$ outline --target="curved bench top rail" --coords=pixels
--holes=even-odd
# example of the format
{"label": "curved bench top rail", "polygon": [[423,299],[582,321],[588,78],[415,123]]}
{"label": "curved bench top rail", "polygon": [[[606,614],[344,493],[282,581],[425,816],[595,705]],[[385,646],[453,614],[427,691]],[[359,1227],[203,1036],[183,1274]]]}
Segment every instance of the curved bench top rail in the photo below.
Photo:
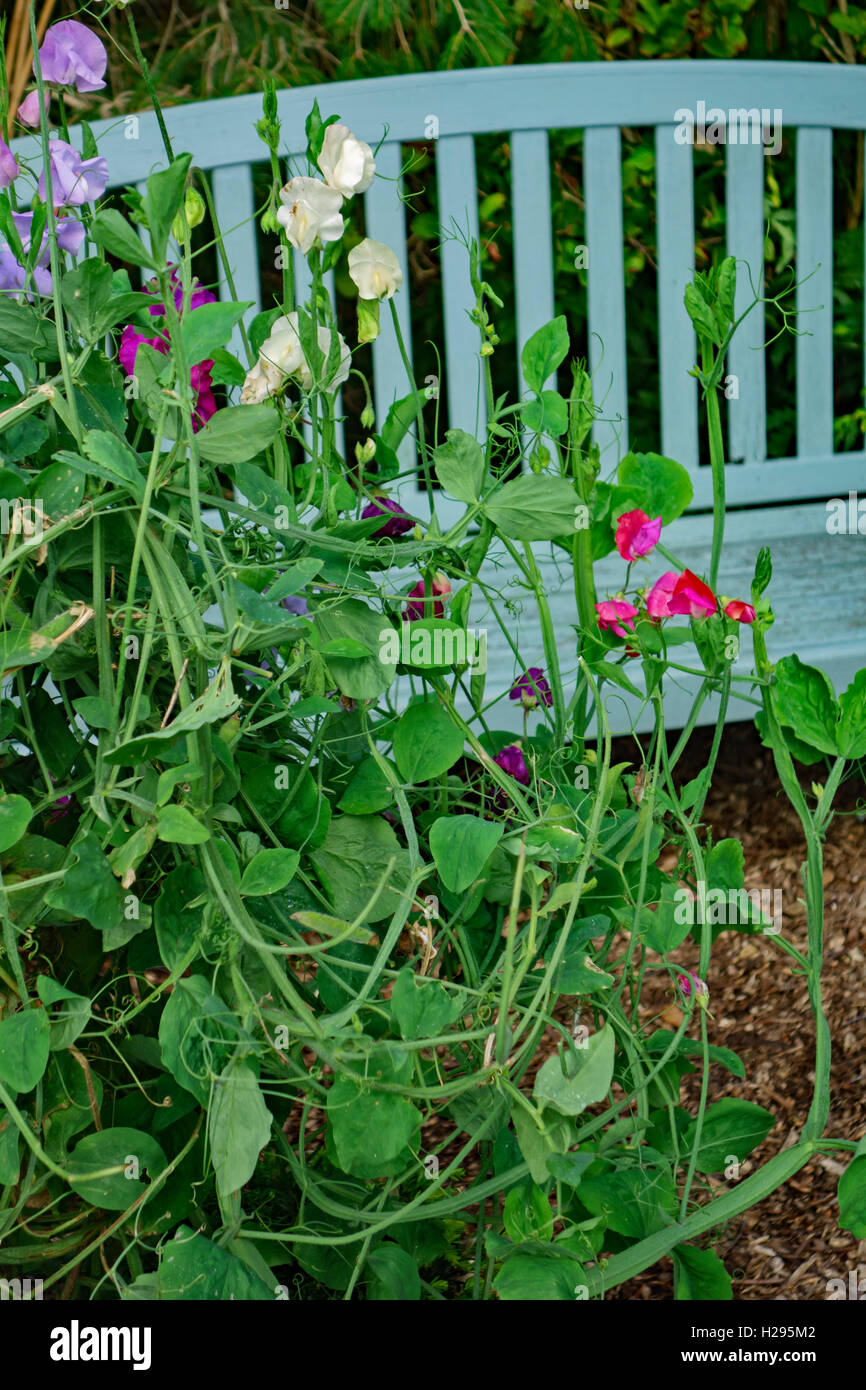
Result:
{"label": "curved bench top rail", "polygon": [[[386,131],[390,141],[429,140],[429,116],[438,119],[438,137],[505,131],[678,124],[677,111],[704,103],[707,109],[780,108],[784,125],[857,129],[866,127],[866,69],[847,65],[745,61],[660,60],[514,66],[413,74],[314,85],[278,91],[278,111],[283,124],[283,148],[296,153],[305,146],[304,123],[314,98],[325,115],[335,112],[360,136],[376,144]],[[177,151],[192,149],[203,168],[263,159],[264,147],[253,129],[261,114],[261,95],[251,93],[165,108],[165,123]],[[164,155],[154,112],[139,113],[138,139],[129,139],[123,116],[92,123],[95,134],[108,161],[113,185],[145,179]],[[12,146],[33,154],[35,138],[27,135]]]}
{"label": "curved bench top rail", "polygon": [[[583,130],[590,363],[604,417],[593,428],[606,472],[628,447],[627,310],[623,265],[621,127],[655,127],[658,265],[660,440],[650,444],[692,470],[695,509],[712,505],[710,470],[698,467],[698,392],[689,371],[697,356],[694,334],[683,305],[683,292],[694,271],[693,147],[675,137],[686,113],[736,112],[741,122],[757,109],[769,123],[796,131],[798,307],[809,330],[797,339],[797,458],[766,459],[766,373],[761,312],[757,307],[732,344],[727,364],[739,390],[728,402],[728,504],[765,504],[847,492],[863,484],[866,452],[833,454],[832,130],[866,128],[866,70],[814,63],[671,61],[488,68],[413,74],[283,90],[278,93],[283,149],[297,157],[305,145],[304,122],[314,99],[375,146],[380,176],[364,196],[368,233],[394,247],[409,285],[405,215],[395,187],[403,160],[401,141],[433,143],[441,225],[478,236],[478,205],[473,134],[509,132],[512,152],[511,190],[518,339],[523,342],[555,313],[550,208],[549,130]],[[164,117],[176,152],[190,150],[201,167],[212,171],[215,203],[240,299],[261,305],[250,166],[267,158],[254,127],[261,114],[261,96],[256,93],[166,108]],[[466,315],[471,301],[465,248],[451,235],[441,245],[444,330],[443,383],[450,423],[475,433],[486,423],[477,370],[477,330]],[[764,150],[761,144],[731,140],[726,149],[727,250],[755,271],[763,261]],[[109,187],[142,182],[166,160],[153,111],[96,122],[92,126],[109,166]],[[392,332],[384,332],[374,346],[374,400],[380,425],[392,401],[407,391],[405,371]],[[412,352],[408,294],[397,296],[397,313],[410,359]],[[12,143],[16,152],[38,157],[38,141],[32,134]],[[748,275],[738,274],[737,311],[749,303]],[[416,453],[410,436],[400,450],[403,465],[411,468]],[[294,256],[299,291],[309,278],[305,260]],[[403,499],[413,512],[424,508],[420,495]]]}

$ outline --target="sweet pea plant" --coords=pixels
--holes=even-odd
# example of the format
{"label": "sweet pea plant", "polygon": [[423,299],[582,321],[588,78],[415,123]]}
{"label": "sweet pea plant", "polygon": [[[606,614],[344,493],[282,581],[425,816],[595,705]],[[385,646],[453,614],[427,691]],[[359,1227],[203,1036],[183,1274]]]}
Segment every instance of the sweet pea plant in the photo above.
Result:
{"label": "sweet pea plant", "polygon": [[[0,752],[0,1267],[42,1279],[47,1296],[134,1299],[415,1298],[593,1299],[669,1257],[678,1299],[732,1297],[711,1236],[826,1149],[850,1158],[840,1183],[840,1224],[866,1236],[866,1143],[828,1136],[830,1032],[822,1007],[822,844],[847,762],[866,756],[866,672],[837,699],[825,675],[789,656],[769,662],[771,555],[759,553],[750,595],[717,594],[726,510],[718,388],[735,322],[733,261],[691,285],[685,299],[697,332],[715,490],[713,542],[707,575],[692,574],[666,545],[666,530],[692,500],[687,470],[661,455],[629,453],[607,477],[591,442],[592,384],[557,318],[523,345],[525,399],[493,398],[496,296],[468,248],[488,423],[483,439],[439,427],[438,408],[412,378],[393,303],[406,290],[394,252],[368,238],[346,250],[352,200],[376,178],[375,152],[334,117],[309,116],[307,163],[284,182],[275,92],[267,87],[260,130],[275,176],[263,226],[310,261],[311,295],[299,303],[285,254],[282,301],[255,317],[198,283],[191,229],[205,220],[223,254],[206,179],[166,140],[166,166],[122,212],[100,205],[109,175],[86,127],[81,155],[66,137],[62,89],[98,90],[107,64],[100,36],[74,20],[49,28],[20,117],[40,130],[41,169],[0,148],[0,442],[3,509]],[[744,1063],[713,1040],[713,942],[723,929],[755,934],[783,971],[805,975],[815,1022],[815,1096],[793,1144],[741,1177],[740,1166],[775,1124],[773,1115],[736,1094]],[[803,828],[807,947],[803,951],[746,895],[742,844],[712,838],[701,818],[733,692],[759,702],[758,725]],[[353,457],[339,453],[340,393],[359,345],[397,332],[408,388],[376,431],[368,403]],[[631,763],[612,763],[609,700],[625,692],[654,710],[654,731]],[[493,691],[468,639],[470,612],[486,606],[515,659],[513,685]],[[501,589],[504,564],[539,612],[544,653],[520,653]],[[550,547],[574,575],[574,623],[555,631],[539,563]],[[685,787],[674,776],[706,699],[721,705],[707,767]],[[343,258],[358,293],[355,343],[341,335],[323,275]],[[425,483],[423,518],[397,499],[401,444],[412,436]],[[667,738],[664,689],[684,672],[699,682],[686,728]],[[641,1000],[649,972],[662,972],[683,1021],[671,1030]],[[598,595],[593,563],[616,551],[623,561],[621,590]],[[495,727],[501,702],[524,709],[522,737]],[[712,1068],[730,1074],[732,1095],[707,1103]],[[436,508],[444,494],[466,507],[444,531]],[[741,635],[754,645],[752,674],[733,670]],[[653,585],[643,578],[652,551],[671,566]],[[819,766],[811,794],[802,790],[797,764]],[[690,936],[700,955],[694,971],[677,955]],[[697,1072],[700,1098],[685,1102],[682,1078]],[[501,463],[517,445],[526,468],[517,476]],[[241,324],[246,362],[226,349]],[[127,266],[143,268],[147,288],[133,290]],[[558,368],[568,392],[542,389]]]}

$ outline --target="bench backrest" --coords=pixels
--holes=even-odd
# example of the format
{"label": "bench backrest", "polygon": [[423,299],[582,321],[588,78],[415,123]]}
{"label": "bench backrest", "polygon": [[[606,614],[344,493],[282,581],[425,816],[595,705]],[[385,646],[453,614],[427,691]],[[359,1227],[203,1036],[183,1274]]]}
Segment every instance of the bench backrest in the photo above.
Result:
{"label": "bench backrest", "polygon": [[[283,90],[278,95],[284,151],[298,157],[305,147],[304,122],[314,98],[374,146],[388,133],[377,154],[378,177],[364,196],[367,234],[392,246],[404,267],[405,287],[396,300],[403,335],[411,353],[405,211],[394,189],[402,164],[401,142],[426,141],[434,145],[440,223],[478,236],[478,204],[473,134],[509,132],[512,163],[512,202],[517,333],[519,344],[555,314],[548,130],[583,130],[590,360],[606,417],[594,429],[607,469],[628,448],[627,320],[622,225],[621,126],[655,128],[661,438],[656,447],[694,471],[695,509],[711,503],[709,470],[698,467],[698,387],[689,372],[695,361],[695,338],[682,297],[694,268],[693,146],[676,133],[685,112],[730,112],[726,148],[727,251],[749,266],[757,284],[763,262],[764,148],[750,118],[779,119],[796,134],[797,309],[810,311],[807,331],[796,339],[797,450],[794,459],[766,459],[766,397],[762,323],[757,308],[731,346],[727,369],[738,378],[739,397],[728,402],[729,447],[728,500],[734,506],[843,494],[863,481],[866,452],[833,452],[833,299],[832,130],[866,129],[866,70],[836,65],[795,63],[656,61],[531,66],[440,72]],[[227,243],[238,296],[261,307],[251,168],[265,153],[253,127],[261,114],[261,97],[250,94],[166,109],[165,118],[176,151],[191,150],[198,165],[212,172],[216,209]],[[444,380],[450,423],[472,431],[485,423],[476,372],[478,333],[465,312],[471,304],[466,249],[452,238],[441,243],[444,326]],[[114,184],[141,183],[165,158],[153,112],[93,125]],[[377,420],[408,388],[404,367],[388,325],[373,348]],[[738,275],[739,312],[749,300],[748,276]],[[305,261],[296,256],[296,281],[304,286]],[[34,151],[32,138],[15,143]]]}

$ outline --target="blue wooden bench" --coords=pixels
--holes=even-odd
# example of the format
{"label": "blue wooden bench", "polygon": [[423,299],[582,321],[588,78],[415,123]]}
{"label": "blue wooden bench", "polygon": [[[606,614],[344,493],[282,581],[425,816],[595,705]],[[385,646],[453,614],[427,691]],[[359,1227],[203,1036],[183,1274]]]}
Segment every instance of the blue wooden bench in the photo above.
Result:
{"label": "blue wooden bench", "polygon": [[[305,146],[304,121],[314,98],[374,146],[387,134],[377,156],[377,178],[364,196],[367,234],[394,248],[406,277],[396,303],[404,339],[411,348],[405,211],[394,188],[403,162],[402,141],[434,142],[440,223],[479,235],[474,135],[506,131],[510,142],[517,330],[520,344],[555,313],[548,131],[574,128],[583,132],[590,361],[605,417],[594,426],[606,475],[628,448],[629,388],[626,369],[627,298],[624,287],[621,164],[621,126],[655,128],[658,280],[660,439],[640,442],[680,461],[694,476],[693,508],[666,534],[670,545],[695,571],[706,571],[709,553],[710,470],[698,466],[698,386],[689,373],[697,353],[682,294],[694,270],[693,147],[674,138],[682,110],[781,111],[786,133],[796,131],[796,260],[798,309],[808,310],[808,334],[796,338],[796,455],[767,458],[765,358],[760,310],[755,310],[731,347],[727,370],[739,379],[739,397],[729,401],[728,531],[718,590],[747,598],[755,552],[765,542],[773,549],[778,620],[770,635],[771,657],[796,650],[802,659],[823,666],[839,688],[866,659],[866,536],[828,533],[826,499],[866,493],[866,452],[833,452],[833,300],[832,131],[866,128],[866,71],[830,64],[655,61],[478,69],[323,85],[279,92],[284,153],[300,156]],[[261,307],[251,167],[264,153],[253,128],[262,111],[257,94],[168,108],[165,119],[176,151],[188,150],[212,176],[217,213],[225,233],[238,297]],[[451,423],[473,432],[485,424],[477,373],[478,333],[465,311],[471,303],[466,252],[456,239],[445,239],[441,251],[444,327],[444,388]],[[763,144],[726,143],[727,251],[748,265],[757,284],[763,260]],[[121,118],[94,126],[114,184],[140,183],[165,160],[154,116],[145,112],[135,124]],[[379,421],[408,385],[388,322],[373,349],[375,405]],[[573,655],[573,597],[568,577],[553,558],[544,570],[566,657]],[[542,657],[537,623],[528,605],[515,633],[528,662]],[[488,691],[511,683],[512,654],[491,641]],[[597,566],[599,587],[619,588],[625,568],[616,555]],[[691,687],[688,677],[668,702],[668,724],[683,720]],[[406,483],[401,498],[419,516],[426,510],[422,494]],[[737,312],[748,302],[748,276],[739,275]],[[752,707],[734,700],[729,717],[750,718]],[[610,716],[624,730],[635,713],[624,708]],[[298,255],[295,275],[304,288],[306,264]],[[750,669],[749,643],[745,642],[741,669]]]}

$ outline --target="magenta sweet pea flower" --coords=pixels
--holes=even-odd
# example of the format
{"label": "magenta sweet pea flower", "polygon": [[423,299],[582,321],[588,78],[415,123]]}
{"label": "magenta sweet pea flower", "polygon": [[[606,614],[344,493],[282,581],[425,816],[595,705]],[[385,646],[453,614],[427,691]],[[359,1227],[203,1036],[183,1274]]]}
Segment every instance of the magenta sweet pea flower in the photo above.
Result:
{"label": "magenta sweet pea flower", "polygon": [[659,578],[653,586],[647,597],[647,611],[651,621],[660,622],[662,618],[671,617],[671,610],[669,604],[670,598],[676,585],[678,576],[672,571],[668,571]]}
{"label": "magenta sweet pea flower", "polygon": [[732,600],[725,606],[724,611],[726,615],[735,621],[749,624],[755,621],[756,614],[753,606],[741,600]]}
{"label": "magenta sweet pea flower", "polygon": [[195,396],[195,403],[193,413],[193,430],[196,431],[205,425],[218,409],[218,405],[213,393],[211,371],[214,365],[213,360],[205,360],[191,368],[190,375],[191,383]]}
{"label": "magenta sweet pea flower", "polygon": [[551,706],[553,702],[552,692],[541,668],[533,667],[527,669],[515,682],[510,689],[509,696],[511,700],[521,700],[525,708],[532,709],[538,705],[539,701],[546,706]]}
{"label": "magenta sweet pea flower", "polygon": [[[209,303],[216,303],[216,297],[212,292],[201,285],[197,278],[193,278],[191,284],[190,311]],[[170,277],[173,289],[175,308],[178,313],[182,312],[183,298],[183,286],[176,270],[172,270]],[[155,303],[149,306],[149,312],[151,316],[165,316],[166,310],[164,303]],[[149,286],[151,292],[155,293],[159,286],[154,279]]]}
{"label": "magenta sweet pea flower", "polygon": [[107,52],[99,38],[85,25],[75,20],[65,20],[52,25],[47,31],[39,53],[39,60],[44,80],[59,86],[74,85],[78,92],[93,92],[105,87],[104,75],[107,67]]}
{"label": "magenta sweet pea flower", "polygon": [[[190,380],[195,396],[193,412],[193,429],[197,432],[211,418],[218,408],[218,404],[213,394],[212,369],[214,365],[213,360],[209,359],[193,365],[190,370]],[[145,342],[163,355],[169,351],[169,337],[157,330],[154,337],[141,332],[133,325],[128,323],[123,329],[118,351],[118,359],[128,377],[134,375],[134,367],[139,346]],[[194,280],[191,287],[190,310],[215,301],[216,297]],[[183,290],[178,275],[173,270],[171,277],[175,307],[181,311],[183,299]],[[150,316],[159,317],[165,315],[165,306],[162,302],[148,305]],[[152,293],[157,282],[152,281],[148,287]]]}
{"label": "magenta sweet pea flower", "polygon": [[492,759],[503,771],[523,785],[530,785],[530,775],[519,744],[515,743],[504,748]]}
{"label": "magenta sweet pea flower", "polygon": [[378,516],[387,516],[392,513],[386,523],[371,534],[375,537],[390,537],[394,538],[412,529],[415,524],[398,502],[390,498],[382,496],[368,503],[361,512],[362,519]]}
{"label": "magenta sweet pea flower", "polygon": [[709,991],[705,982],[691,972],[686,972],[679,975],[677,981],[685,1002],[692,1000],[701,1008],[706,1008],[706,1002],[709,996]]}
{"label": "magenta sweet pea flower", "polygon": [[641,509],[635,509],[620,516],[617,525],[615,536],[616,548],[623,559],[631,562],[651,551],[659,540],[662,524],[661,516],[651,519]]}
{"label": "magenta sweet pea flower", "polygon": [[[35,129],[39,127],[42,117],[39,104],[38,89],[33,89],[19,105],[17,112],[17,120],[26,127]],[[46,88],[43,93],[43,103],[45,115],[47,114],[50,106],[50,93]]]}
{"label": "magenta sweet pea flower", "polygon": [[624,600],[613,599],[604,601],[595,605],[598,616],[598,625],[601,631],[609,629],[619,636],[626,638],[629,634],[622,625],[624,622],[630,631],[634,631],[634,619],[638,614],[638,608]]}
{"label": "magenta sweet pea flower", "polygon": [[717,612],[717,600],[711,589],[687,568],[678,578],[669,599],[669,610],[671,614],[686,614],[694,618]]}
{"label": "magenta sweet pea flower", "polygon": [[425,598],[425,585],[423,580],[419,581],[408,594],[410,601],[407,605],[402,615],[402,620],[411,622],[427,617],[433,617],[440,618],[444,617],[444,603],[439,602],[439,597],[450,594],[451,586],[447,576],[439,572],[435,577],[432,586],[432,613],[427,611],[431,601]]}
{"label": "magenta sweet pea flower", "polygon": [[[105,193],[108,179],[108,167],[106,159],[102,155],[83,161],[77,149],[62,140],[50,139],[49,146],[53,200],[56,207],[67,205],[76,206],[95,201]],[[44,169],[39,178],[38,193],[40,198],[46,199],[46,181]]]}
{"label": "magenta sweet pea flower", "polygon": [[0,136],[0,189],[7,188],[18,175],[20,171],[19,166],[11,150]]}

